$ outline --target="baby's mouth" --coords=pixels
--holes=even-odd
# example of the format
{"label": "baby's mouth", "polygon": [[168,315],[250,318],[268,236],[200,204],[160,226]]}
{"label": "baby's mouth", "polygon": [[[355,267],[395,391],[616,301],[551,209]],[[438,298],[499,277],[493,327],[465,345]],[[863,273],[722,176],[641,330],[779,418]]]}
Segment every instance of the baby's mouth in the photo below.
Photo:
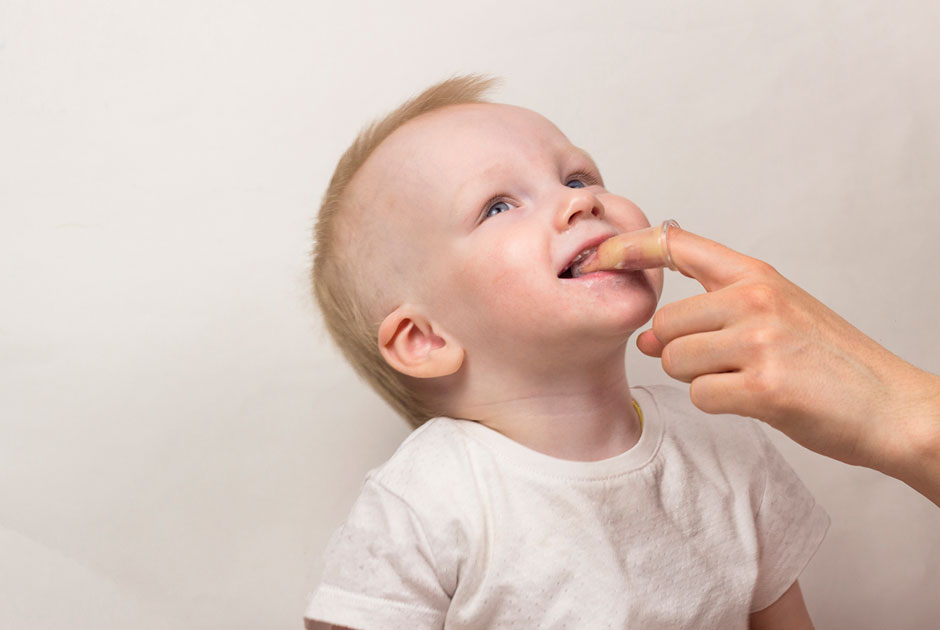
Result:
{"label": "baby's mouth", "polygon": [[595,245],[580,252],[558,276],[560,279],[571,279],[580,277],[582,275],[581,270],[589,258],[590,258],[597,252],[597,246]]}

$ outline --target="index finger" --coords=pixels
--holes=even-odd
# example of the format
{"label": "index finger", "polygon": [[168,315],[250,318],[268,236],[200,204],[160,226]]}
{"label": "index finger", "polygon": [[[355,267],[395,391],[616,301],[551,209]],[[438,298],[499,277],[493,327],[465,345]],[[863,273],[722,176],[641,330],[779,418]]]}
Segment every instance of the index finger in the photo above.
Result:
{"label": "index finger", "polygon": [[761,262],[708,239],[680,228],[675,221],[669,220],[658,226],[623,232],[606,240],[596,248],[596,252],[572,270],[576,276],[604,269],[636,270],[667,266],[698,281],[709,292],[725,287],[753,272]]}
{"label": "index finger", "polygon": [[688,277],[695,279],[709,292],[731,285],[752,272],[758,260],[740,253],[721,244],[673,225],[668,231],[668,247],[673,262],[679,272]]}

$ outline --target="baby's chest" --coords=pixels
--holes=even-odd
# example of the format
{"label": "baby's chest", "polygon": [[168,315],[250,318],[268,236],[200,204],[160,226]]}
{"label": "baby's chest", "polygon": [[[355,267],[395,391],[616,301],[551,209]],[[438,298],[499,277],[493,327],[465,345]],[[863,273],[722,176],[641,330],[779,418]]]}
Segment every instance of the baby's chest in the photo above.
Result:
{"label": "baby's chest", "polygon": [[747,506],[738,506],[719,489],[699,489],[717,496],[673,499],[612,491],[561,493],[530,488],[526,493],[490,494],[475,525],[479,533],[465,535],[466,548],[452,601],[466,611],[489,605],[508,614],[549,615],[556,621],[570,618],[573,627],[608,627],[586,623],[583,615],[653,628],[661,620],[686,618],[715,627],[735,627],[741,618],[746,620],[751,594],[757,575],[757,561],[753,533],[749,531]]}

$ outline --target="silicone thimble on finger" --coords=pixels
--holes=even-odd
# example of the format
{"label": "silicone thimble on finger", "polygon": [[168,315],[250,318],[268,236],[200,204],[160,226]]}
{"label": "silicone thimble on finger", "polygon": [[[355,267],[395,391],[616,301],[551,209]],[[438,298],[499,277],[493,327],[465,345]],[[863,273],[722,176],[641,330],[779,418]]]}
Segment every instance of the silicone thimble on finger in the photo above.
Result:
{"label": "silicone thimble on finger", "polygon": [[669,227],[679,227],[677,222],[671,219],[657,226],[620,234],[610,238],[599,245],[595,255],[589,258],[577,271],[578,275],[600,270],[636,270],[660,267],[667,267],[676,271],[669,247]]}

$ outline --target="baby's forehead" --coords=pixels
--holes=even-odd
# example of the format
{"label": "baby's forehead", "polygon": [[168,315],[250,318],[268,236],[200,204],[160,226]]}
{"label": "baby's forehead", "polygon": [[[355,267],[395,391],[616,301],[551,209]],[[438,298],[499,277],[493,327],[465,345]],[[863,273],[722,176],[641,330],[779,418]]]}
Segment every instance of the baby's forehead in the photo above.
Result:
{"label": "baby's forehead", "polygon": [[437,149],[458,156],[461,148],[468,143],[481,144],[519,144],[534,145],[544,148],[563,142],[567,143],[567,138],[553,123],[539,113],[519,106],[497,103],[474,103],[448,106],[416,117],[398,129],[385,141],[390,145],[406,146],[414,150],[430,150]]}
{"label": "baby's forehead", "polygon": [[475,103],[447,106],[421,115],[407,122],[393,132],[376,148],[357,173],[351,186],[357,224],[374,223],[373,229],[395,231],[415,221],[436,223],[442,229],[459,229],[468,210],[486,184],[543,168],[554,168],[557,161],[577,161],[581,168],[589,167],[592,161],[586,153],[573,145],[551,121],[534,111],[512,105],[488,103]]}
{"label": "baby's forehead", "polygon": [[553,123],[537,112],[517,106],[493,103],[472,103],[447,106],[418,116],[398,128],[379,145],[360,170],[363,188],[368,188],[367,182],[384,190],[420,188],[428,193],[428,187],[449,190],[477,174],[473,173],[489,160],[497,162],[499,157],[517,156],[528,163],[570,148],[579,151]]}

